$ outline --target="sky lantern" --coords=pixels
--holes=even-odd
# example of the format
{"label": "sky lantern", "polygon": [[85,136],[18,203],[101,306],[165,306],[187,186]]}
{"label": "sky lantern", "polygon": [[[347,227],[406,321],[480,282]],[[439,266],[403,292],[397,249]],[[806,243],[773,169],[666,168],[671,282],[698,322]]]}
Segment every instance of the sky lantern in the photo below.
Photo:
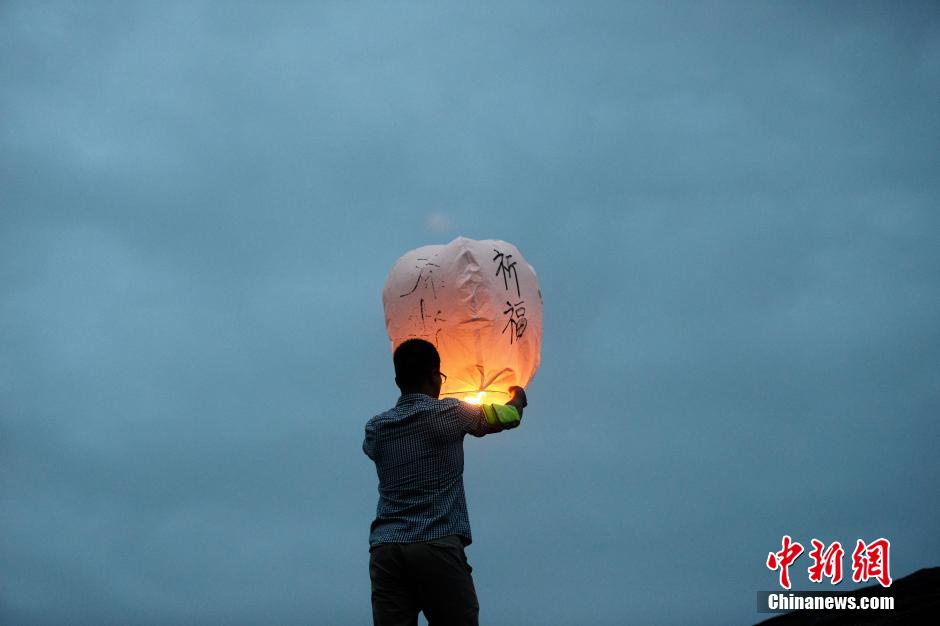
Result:
{"label": "sky lantern", "polygon": [[475,240],[459,237],[445,245],[429,245],[407,252],[392,267],[383,290],[383,301],[387,331],[393,352],[406,339],[421,338],[435,344],[441,356],[441,370],[447,376],[440,397],[454,397],[470,403],[504,403],[510,398],[508,388],[515,385],[526,387],[539,367],[543,315],[542,300],[535,272],[514,245],[500,240]]}

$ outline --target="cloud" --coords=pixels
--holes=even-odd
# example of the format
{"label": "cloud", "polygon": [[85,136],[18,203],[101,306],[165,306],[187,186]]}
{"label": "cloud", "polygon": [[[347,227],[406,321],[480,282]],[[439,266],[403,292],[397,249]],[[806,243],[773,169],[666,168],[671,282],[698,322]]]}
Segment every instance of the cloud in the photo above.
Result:
{"label": "cloud", "polygon": [[427,232],[431,234],[444,234],[452,232],[454,228],[453,222],[449,216],[440,212],[432,212],[427,215],[424,222],[424,227]]}

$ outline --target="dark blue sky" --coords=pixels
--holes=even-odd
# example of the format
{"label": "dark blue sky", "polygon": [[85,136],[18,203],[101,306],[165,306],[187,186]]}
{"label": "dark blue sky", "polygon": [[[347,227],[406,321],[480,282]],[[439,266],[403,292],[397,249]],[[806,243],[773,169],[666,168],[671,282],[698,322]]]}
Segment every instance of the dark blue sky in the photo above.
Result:
{"label": "dark blue sky", "polygon": [[[486,625],[756,622],[755,593],[777,584],[764,562],[786,532],[802,542],[889,538],[894,577],[939,564],[940,395],[940,12],[933,3],[41,3],[0,4],[0,616],[9,624],[364,624],[370,619],[367,534],[377,498],[375,471],[360,449],[364,422],[397,399],[379,295],[388,270],[402,252],[462,235],[512,241],[539,273],[545,310],[542,360],[522,429],[466,444],[466,483],[475,540],[469,551]],[[807,587],[805,555],[792,572],[797,587]]]}

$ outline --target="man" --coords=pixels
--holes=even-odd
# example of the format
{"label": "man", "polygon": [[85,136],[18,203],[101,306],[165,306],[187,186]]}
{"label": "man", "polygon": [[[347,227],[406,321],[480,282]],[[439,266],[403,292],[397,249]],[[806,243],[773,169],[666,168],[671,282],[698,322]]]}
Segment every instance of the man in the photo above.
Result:
{"label": "man", "polygon": [[395,381],[402,393],[394,408],[371,419],[366,423],[363,450],[375,463],[379,481],[379,500],[369,539],[373,617],[375,626],[417,625],[418,612],[423,611],[431,626],[478,625],[479,605],[464,547],[472,542],[463,484],[463,438],[467,433],[479,437],[518,426],[527,402],[523,388],[511,387],[512,396],[507,405],[472,405],[450,398],[438,400],[445,375],[440,370],[440,357],[435,347],[425,340],[413,339],[403,342],[394,352]]}

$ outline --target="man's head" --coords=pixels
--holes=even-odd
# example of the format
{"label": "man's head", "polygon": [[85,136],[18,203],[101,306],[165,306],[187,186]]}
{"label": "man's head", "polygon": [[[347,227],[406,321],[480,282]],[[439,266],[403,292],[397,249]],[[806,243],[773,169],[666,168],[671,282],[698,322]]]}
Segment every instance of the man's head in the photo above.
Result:
{"label": "man's head", "polygon": [[438,399],[443,380],[443,376],[440,371],[440,357],[435,347],[430,343],[421,339],[409,339],[398,346],[394,353],[393,358],[395,373],[395,382],[403,394],[410,393],[422,393]]}

